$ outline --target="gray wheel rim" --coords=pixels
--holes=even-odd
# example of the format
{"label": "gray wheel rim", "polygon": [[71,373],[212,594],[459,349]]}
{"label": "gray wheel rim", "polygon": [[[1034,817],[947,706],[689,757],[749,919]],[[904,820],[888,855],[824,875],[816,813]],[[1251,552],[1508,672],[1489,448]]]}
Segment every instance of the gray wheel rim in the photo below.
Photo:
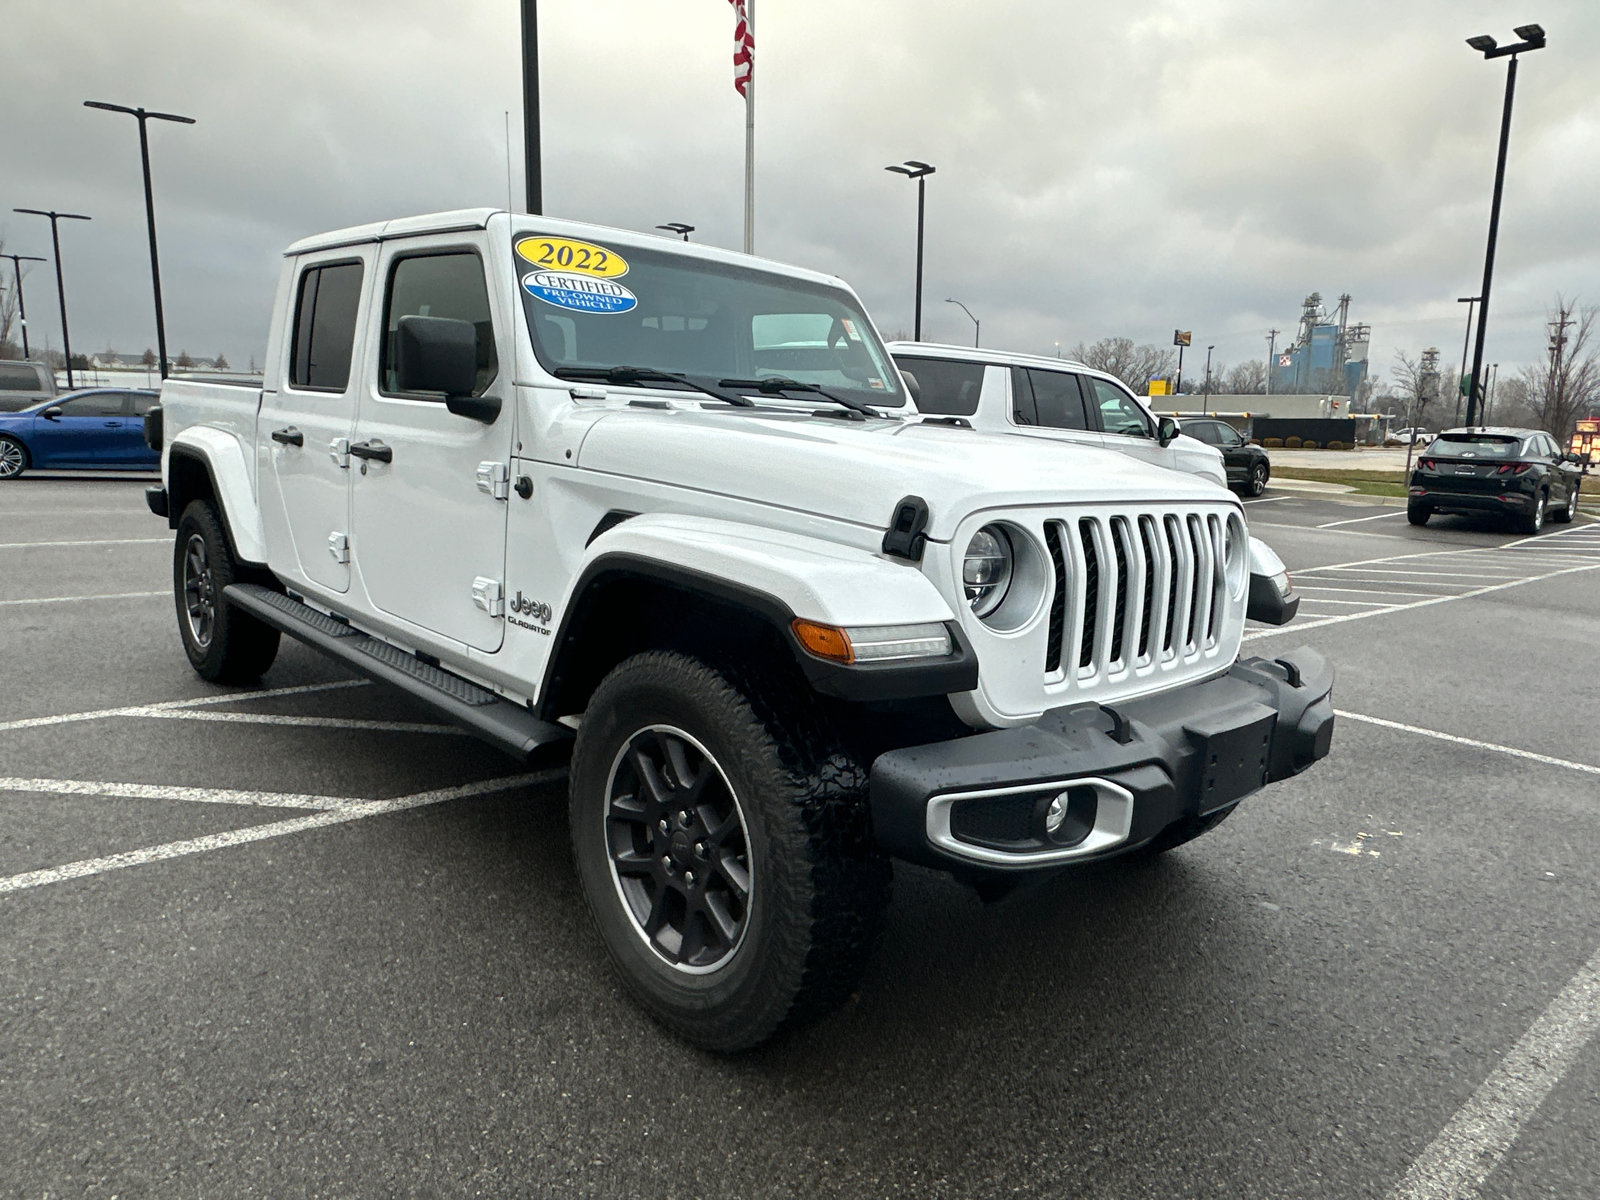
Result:
{"label": "gray wheel rim", "polygon": [[1541,530],[1544,522],[1546,507],[1546,496],[1541,492],[1536,502],[1536,506],[1532,519],[1534,531]]}
{"label": "gray wheel rim", "polygon": [[216,606],[215,583],[203,537],[198,533],[190,535],[184,551],[183,585],[185,612],[191,637],[199,648],[206,649],[211,643],[215,628]]}
{"label": "gray wheel rim", "polygon": [[1251,488],[1252,494],[1259,495],[1265,490],[1267,481],[1265,468],[1258,464],[1252,471]]}
{"label": "gray wheel rim", "polygon": [[1576,515],[1578,496],[1578,489],[1574,487],[1569,490],[1569,498],[1567,504],[1567,516],[1569,520],[1573,519]]}
{"label": "gray wheel rim", "polygon": [[719,763],[702,744],[683,730],[667,725],[651,725],[634,733],[621,748],[608,775],[601,821],[613,885],[635,932],[658,958],[678,972],[700,976],[724,967],[737,952],[749,927],[754,883],[747,828],[739,800]]}
{"label": "gray wheel rim", "polygon": [[24,452],[20,444],[8,439],[0,440],[0,478],[12,478],[23,470],[25,459]]}

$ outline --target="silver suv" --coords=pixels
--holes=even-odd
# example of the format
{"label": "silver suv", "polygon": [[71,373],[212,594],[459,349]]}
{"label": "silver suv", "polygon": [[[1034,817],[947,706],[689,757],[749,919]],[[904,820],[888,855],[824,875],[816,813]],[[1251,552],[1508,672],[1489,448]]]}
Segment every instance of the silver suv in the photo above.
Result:
{"label": "silver suv", "polygon": [[21,410],[42,401],[54,398],[58,393],[53,372],[47,364],[31,361],[0,361],[0,411],[12,412]]}

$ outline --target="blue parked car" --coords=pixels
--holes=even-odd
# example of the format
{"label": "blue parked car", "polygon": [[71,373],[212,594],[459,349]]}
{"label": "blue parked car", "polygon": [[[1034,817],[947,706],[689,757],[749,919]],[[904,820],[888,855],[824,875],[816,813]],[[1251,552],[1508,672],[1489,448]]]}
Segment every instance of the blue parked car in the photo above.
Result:
{"label": "blue parked car", "polygon": [[14,479],[30,468],[158,470],[161,456],[147,447],[143,435],[143,416],[160,398],[155,390],[95,389],[74,392],[35,404],[19,412],[0,412],[0,480]]}

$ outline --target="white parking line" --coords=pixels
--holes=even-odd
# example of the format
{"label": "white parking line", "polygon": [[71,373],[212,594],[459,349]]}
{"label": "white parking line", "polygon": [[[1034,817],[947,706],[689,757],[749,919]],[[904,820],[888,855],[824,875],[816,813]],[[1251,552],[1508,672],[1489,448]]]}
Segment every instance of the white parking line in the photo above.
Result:
{"label": "white parking line", "polygon": [[160,538],[99,539],[87,540],[62,540],[27,542],[0,542],[0,549],[78,546],[97,546],[143,544],[172,544],[172,537]]}
{"label": "white parking line", "polygon": [[0,878],[0,894],[13,892],[174,858],[191,855],[424,806],[556,781],[567,773],[562,768],[494,779],[382,801],[349,802],[308,816],[252,826],[223,833],[153,846],[133,851]]}
{"label": "white parking line", "polygon": [[1339,718],[1365,723],[1453,743],[1491,751],[1593,775],[1600,775],[1600,766],[1553,757],[1499,744],[1487,742],[1343,710],[1334,710]]}
{"label": "white parking line", "polygon": [[1391,1200],[1471,1200],[1526,1124],[1600,1028],[1600,953],[1596,953],[1572,978],[1414,1163],[1390,1194]]}
{"label": "white parking line", "polygon": [[1328,529],[1353,524],[1405,515],[1405,509],[1396,511],[1320,524],[1315,528]]}
{"label": "white parking line", "polygon": [[389,721],[328,717],[163,709],[165,710],[135,712],[126,715],[161,719],[353,730],[437,734],[466,735],[466,731],[452,725],[432,723]]}
{"label": "white parking line", "polygon": [[170,595],[172,591],[168,590],[121,593],[18,599],[0,601],[0,606],[12,606],[38,604],[47,604],[144,598]]}
{"label": "white parking line", "polygon": [[1335,592],[1365,595],[1385,595],[1421,598],[1435,598],[1437,593],[1418,593],[1392,590],[1373,587],[1336,587],[1308,585],[1296,582],[1295,589],[1301,592]]}
{"label": "white parking line", "polygon": [[0,777],[0,792],[28,792],[98,797],[173,800],[202,803],[327,810],[352,802],[350,798],[300,794],[108,782]]}
{"label": "white parking line", "polygon": [[1241,503],[1248,505],[1269,503],[1282,501],[1295,498],[1295,497],[1278,496],[1264,498],[1243,500]]}
{"label": "white parking line", "polygon": [[1600,561],[1592,564],[1568,568],[1526,578],[1474,589],[1451,595],[1434,596],[1409,604],[1365,612],[1339,615],[1321,618],[1312,621],[1252,631],[1244,636],[1244,642],[1291,632],[1300,633],[1310,629],[1398,612],[1407,612],[1444,603],[1485,595],[1511,588],[1572,574],[1600,569]]}
{"label": "white parking line", "polygon": [[41,727],[121,716],[148,716],[162,711],[187,709],[245,701],[369,686],[371,681],[360,679],[251,691],[98,710],[0,721],[0,732],[20,729]]}

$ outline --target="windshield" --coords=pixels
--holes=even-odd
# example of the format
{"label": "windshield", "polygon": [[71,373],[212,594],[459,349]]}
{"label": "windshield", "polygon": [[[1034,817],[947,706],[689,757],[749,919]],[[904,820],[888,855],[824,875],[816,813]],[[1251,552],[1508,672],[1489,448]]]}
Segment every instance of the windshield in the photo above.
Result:
{"label": "windshield", "polygon": [[1435,440],[1426,453],[1450,457],[1511,458],[1517,456],[1522,439],[1493,435],[1444,435]]}
{"label": "windshield", "polygon": [[653,250],[614,247],[562,237],[520,233],[514,236],[514,261],[537,357],[544,369],[635,367],[674,372],[703,380],[781,378],[804,382],[878,407],[902,407],[906,400],[888,356],[854,298],[840,289],[768,272]]}

